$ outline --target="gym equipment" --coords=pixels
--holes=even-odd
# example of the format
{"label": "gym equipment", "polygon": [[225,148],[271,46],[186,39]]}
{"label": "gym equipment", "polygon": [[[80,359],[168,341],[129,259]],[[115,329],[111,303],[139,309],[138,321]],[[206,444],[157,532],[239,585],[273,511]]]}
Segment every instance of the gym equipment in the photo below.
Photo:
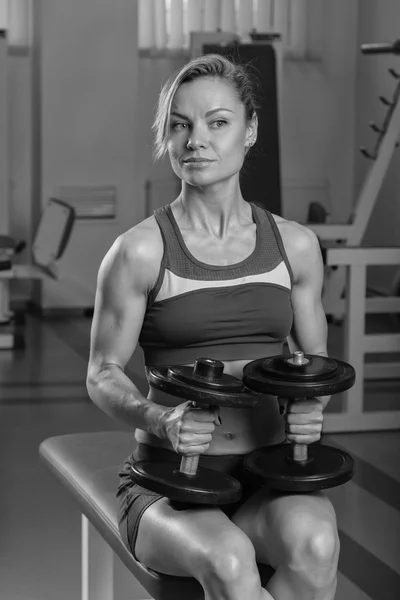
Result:
{"label": "gym equipment", "polygon": [[[242,486],[237,480],[226,474],[198,466],[199,455],[182,456],[179,471],[173,463],[157,463],[149,461],[139,461],[132,466],[131,477],[135,483],[178,502],[209,504],[217,505],[233,503],[240,499],[242,492]],[[207,358],[198,358],[193,367],[177,366],[150,369],[148,377],[150,386],[183,399],[193,401],[196,407],[213,405],[235,408],[253,407],[258,405],[261,395],[246,388],[240,380],[223,372],[224,364],[220,361]]]}
{"label": "gym equipment", "polygon": [[[368,297],[366,293],[367,283],[367,269],[371,266],[389,265],[398,266],[400,262],[400,246],[380,248],[348,247],[331,249],[327,255],[328,265],[346,268],[347,285],[345,303],[345,326],[343,327],[345,360],[353,366],[357,374],[357,380],[349,392],[344,392],[342,396],[342,410],[338,412],[326,412],[324,420],[324,432],[345,432],[388,430],[396,430],[400,428],[400,411],[394,403],[390,408],[383,403],[374,407],[367,404],[368,396],[365,392],[364,380],[371,379],[379,380],[386,379],[398,380],[400,373],[400,362],[397,354],[400,350],[400,333],[395,321],[388,331],[379,332],[366,330],[366,313],[381,314],[384,300],[386,308],[385,313],[400,314],[400,297]],[[367,355],[375,355],[383,354],[382,358],[388,362],[379,361],[380,356],[373,360],[366,360]],[[392,382],[390,395],[395,401],[395,389]]]}
{"label": "gym equipment", "polygon": [[[361,154],[374,162],[368,172],[355,204],[351,215],[347,223],[341,224],[323,223],[325,224],[307,223],[308,227],[313,230],[326,248],[327,253],[338,247],[355,247],[361,244],[394,152],[399,145],[400,127],[400,75],[394,68],[389,68],[389,74],[397,83],[391,100],[381,95],[379,99],[387,109],[387,113],[382,126],[377,126],[375,122],[370,122],[371,129],[379,135],[373,151],[369,151],[364,147],[360,148]],[[326,272],[323,298],[324,312],[340,321],[345,313],[345,306],[343,298],[346,287],[346,271],[344,267],[327,267]],[[361,51],[364,55],[385,54],[400,55],[400,38],[392,43],[380,43],[362,44]],[[382,308],[382,313],[388,312],[383,297]]]}
{"label": "gym equipment", "polygon": [[0,268],[0,349],[7,349],[20,348],[24,346],[24,335],[15,327],[21,324],[21,319],[10,310],[9,303],[10,296],[9,287],[11,279],[35,279],[56,278],[56,264],[63,254],[70,238],[75,220],[75,211],[71,206],[57,199],[51,198],[44,209],[33,241],[32,250],[33,264],[23,264],[13,265],[12,256],[22,249],[22,243],[16,244],[11,238],[0,236],[0,253],[2,245],[5,247],[3,261],[4,270]]}
{"label": "gym equipment", "polygon": [[0,271],[9,270],[12,265],[12,257],[17,254],[18,254],[24,250],[26,246],[26,242],[24,241],[17,242],[9,236],[5,235],[0,235]]}
{"label": "gym equipment", "polygon": [[[82,599],[111,600],[123,597],[130,598],[151,598],[155,600],[176,600],[181,599],[204,600],[204,590],[196,578],[188,577],[172,577],[149,569],[134,557],[123,541],[118,524],[118,504],[115,500],[116,477],[119,467],[132,451],[132,432],[121,430],[66,434],[45,439],[41,443],[39,449],[40,458],[50,474],[61,484],[60,489],[64,497],[72,499],[81,515],[81,559]],[[266,586],[274,571],[271,567],[257,563],[262,585]],[[147,593],[137,584],[135,580],[143,586]],[[60,570],[64,567],[58,560]],[[118,590],[118,595],[113,593],[113,589]],[[76,539],[77,548],[80,542]]]}
{"label": "gym equipment", "polygon": [[[362,153],[373,161],[348,225],[342,226],[327,225],[310,227],[322,239],[340,240],[335,246],[327,248],[326,260],[328,271],[326,276],[323,302],[326,313],[345,318],[344,337],[344,350],[346,358],[356,369],[357,381],[350,394],[345,392],[343,410],[339,413],[327,413],[324,423],[326,432],[347,431],[396,430],[400,427],[400,410],[392,409],[371,410],[364,407],[367,399],[364,393],[364,380],[398,380],[400,371],[398,356],[400,345],[400,336],[396,317],[400,312],[399,263],[400,249],[398,245],[371,248],[360,246],[375,203],[399,140],[400,132],[400,71],[389,67],[389,74],[397,84],[391,99],[380,95],[379,99],[388,111],[382,125],[369,124],[379,136],[373,150],[361,149]],[[392,266],[395,273],[388,290],[368,288],[367,271],[373,267]],[[366,314],[392,315],[393,327],[386,331],[371,333],[366,331]],[[360,48],[365,55],[390,55],[399,56],[400,40],[387,44],[365,44]],[[366,360],[367,355],[381,355],[374,360]]]}
{"label": "gym equipment", "polygon": [[[245,466],[249,471],[266,480],[271,488],[284,491],[297,492],[310,492],[341,485],[353,477],[354,462],[351,456],[345,452],[330,446],[293,443],[275,445],[259,449],[251,453],[245,460]],[[290,398],[294,401],[300,397],[311,397],[335,394],[348,389],[355,383],[355,372],[352,366],[342,361],[296,351],[290,356],[275,356],[253,361],[244,366],[243,381],[249,388],[262,393]]]}
{"label": "gym equipment", "polygon": [[396,39],[393,43],[377,43],[363,44],[361,47],[362,52],[365,54],[383,54],[387,53],[391,54],[400,55],[400,39]]}
{"label": "gym equipment", "polygon": [[[396,315],[400,314],[399,259],[400,249],[395,241],[390,247],[366,247],[361,244],[388,169],[399,141],[400,131],[400,69],[388,68],[389,74],[396,87],[391,97],[380,96],[379,100],[387,109],[383,124],[370,123],[370,127],[378,136],[372,149],[361,148],[361,153],[372,162],[348,223],[343,225],[325,224],[307,224],[317,235],[326,249],[326,263],[323,300],[325,313],[340,321],[344,319],[344,356],[354,366],[357,373],[357,381],[351,391],[344,393],[342,411],[335,413],[328,413],[324,420],[325,432],[350,431],[397,430],[400,425],[400,410],[366,408],[367,397],[364,393],[364,382],[368,380],[398,380],[400,371],[398,356],[400,345],[400,337]],[[394,275],[389,289],[374,289],[368,286],[367,271],[374,266],[393,267]],[[387,44],[365,44],[360,48],[364,55],[372,54],[399,57],[400,40]],[[371,333],[366,331],[366,315],[391,315],[394,326],[387,331]]]}

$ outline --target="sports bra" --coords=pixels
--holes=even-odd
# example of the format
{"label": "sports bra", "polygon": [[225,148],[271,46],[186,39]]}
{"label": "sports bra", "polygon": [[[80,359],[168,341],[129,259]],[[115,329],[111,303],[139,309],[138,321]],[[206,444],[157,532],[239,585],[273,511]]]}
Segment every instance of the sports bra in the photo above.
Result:
{"label": "sports bra", "polygon": [[241,262],[225,266],[210,265],[197,260],[188,250],[169,204],[153,212],[162,235],[164,250],[157,282],[149,294],[146,311],[139,339],[147,367],[193,364],[200,355],[224,361],[235,360],[249,360],[281,353],[284,342],[291,330],[293,319],[291,300],[293,275],[278,228],[270,212],[250,203],[253,219],[256,225],[256,243],[253,252]]}

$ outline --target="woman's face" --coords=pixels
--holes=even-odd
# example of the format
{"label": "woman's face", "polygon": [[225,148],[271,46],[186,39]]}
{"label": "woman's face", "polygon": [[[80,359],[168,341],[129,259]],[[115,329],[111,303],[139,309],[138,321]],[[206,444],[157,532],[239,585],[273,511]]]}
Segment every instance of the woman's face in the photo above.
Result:
{"label": "woman's face", "polygon": [[169,140],[167,146],[172,167],[177,176],[190,185],[199,186],[211,185],[229,178],[238,173],[242,166],[246,149],[246,143],[255,137],[255,124],[248,125],[245,114],[245,108],[238,98],[232,86],[227,82],[217,78],[202,77],[181,85],[176,92],[171,106]]}

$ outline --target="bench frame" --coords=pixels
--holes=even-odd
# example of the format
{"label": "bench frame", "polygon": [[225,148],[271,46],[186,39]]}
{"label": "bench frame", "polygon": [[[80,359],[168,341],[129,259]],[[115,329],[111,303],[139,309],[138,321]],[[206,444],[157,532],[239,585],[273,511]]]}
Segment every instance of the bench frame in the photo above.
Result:
{"label": "bench frame", "polygon": [[[132,579],[134,576],[119,559],[117,555],[100,534],[95,527],[83,513],[81,515],[81,600],[113,600],[119,597],[132,598]],[[141,600],[148,600],[151,598],[146,591]]]}

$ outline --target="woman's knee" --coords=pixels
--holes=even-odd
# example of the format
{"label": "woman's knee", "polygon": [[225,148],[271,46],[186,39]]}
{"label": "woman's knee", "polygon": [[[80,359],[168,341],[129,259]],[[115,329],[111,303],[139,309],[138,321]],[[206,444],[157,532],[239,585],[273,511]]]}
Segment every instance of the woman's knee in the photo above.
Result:
{"label": "woman's knee", "polygon": [[215,579],[222,583],[231,584],[240,580],[244,577],[249,578],[258,574],[254,546],[246,535],[239,530],[228,532],[203,549],[201,579],[206,582],[208,580]]}
{"label": "woman's knee", "polygon": [[285,528],[284,536],[285,547],[287,555],[287,564],[295,571],[301,573],[304,578],[313,580],[309,582],[316,586],[327,583],[334,579],[336,575],[340,546],[337,528],[335,519],[298,514],[297,517],[289,518]]}

